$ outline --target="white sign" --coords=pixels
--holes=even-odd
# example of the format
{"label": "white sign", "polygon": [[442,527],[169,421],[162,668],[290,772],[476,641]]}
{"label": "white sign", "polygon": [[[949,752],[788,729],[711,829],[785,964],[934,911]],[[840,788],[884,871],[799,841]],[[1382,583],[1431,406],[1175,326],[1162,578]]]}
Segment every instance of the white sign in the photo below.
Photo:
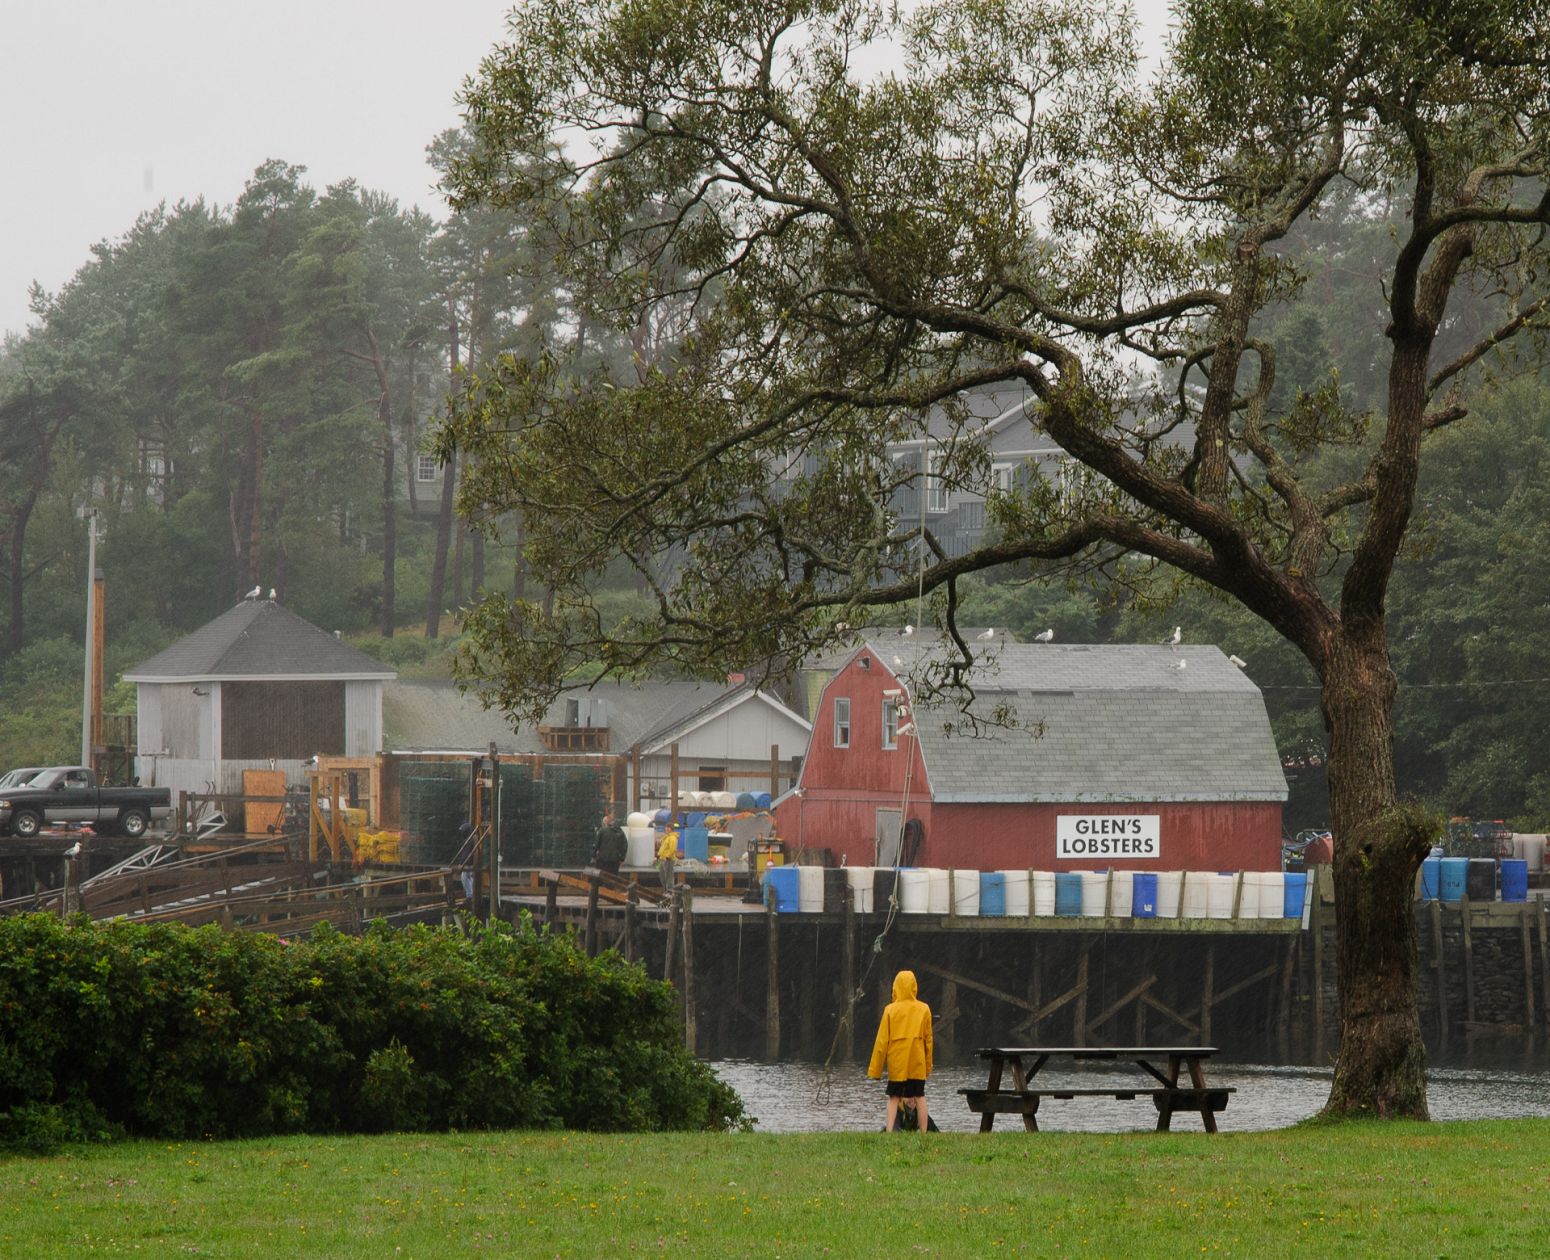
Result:
{"label": "white sign", "polygon": [[1160,857],[1160,815],[1062,815],[1057,817],[1057,858],[1069,860],[1114,859],[1156,859]]}

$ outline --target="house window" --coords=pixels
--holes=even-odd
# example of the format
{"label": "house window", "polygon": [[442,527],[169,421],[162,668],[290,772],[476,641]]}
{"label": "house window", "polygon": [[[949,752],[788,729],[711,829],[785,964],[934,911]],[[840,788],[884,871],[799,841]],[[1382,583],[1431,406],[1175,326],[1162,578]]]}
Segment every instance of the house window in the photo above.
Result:
{"label": "house window", "polygon": [[1015,465],[1011,463],[994,463],[991,470],[991,484],[994,491],[1003,494],[1010,494],[1013,488],[1014,473]]}
{"label": "house window", "polygon": [[417,455],[416,472],[416,480],[423,483],[435,481],[437,475],[438,467],[435,456],[429,454],[421,453]]}
{"label": "house window", "polygon": [[836,698],[834,705],[834,748],[848,748],[850,741],[850,731],[851,725],[850,702],[849,698]]}
{"label": "house window", "polygon": [[899,702],[892,698],[883,700],[882,713],[882,746],[886,749],[893,749],[897,747],[899,720]]}
{"label": "house window", "polygon": [[931,453],[928,459],[928,471],[926,485],[926,510],[931,513],[944,513],[949,509],[950,495],[949,490],[937,470],[940,463],[940,456],[936,453]]}

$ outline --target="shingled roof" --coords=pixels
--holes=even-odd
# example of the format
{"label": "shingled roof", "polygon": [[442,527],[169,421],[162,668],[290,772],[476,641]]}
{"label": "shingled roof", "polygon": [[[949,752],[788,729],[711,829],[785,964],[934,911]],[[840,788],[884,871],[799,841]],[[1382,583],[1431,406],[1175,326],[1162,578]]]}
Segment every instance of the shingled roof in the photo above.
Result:
{"label": "shingled roof", "polygon": [[271,600],[245,600],[123,675],[126,681],[142,683],[204,681],[357,680],[396,678],[395,671]]}
{"label": "shingled roof", "polygon": [[[1260,690],[1215,647],[1208,645],[1154,646],[1003,643],[988,652],[971,677],[976,696],[970,711],[983,720],[976,734],[951,702],[918,705],[914,716],[935,802],[1094,802],[1285,801],[1288,789]],[[914,644],[902,638],[870,643],[867,648],[913,692],[938,644]],[[1021,729],[993,721],[993,710],[1005,704]]]}

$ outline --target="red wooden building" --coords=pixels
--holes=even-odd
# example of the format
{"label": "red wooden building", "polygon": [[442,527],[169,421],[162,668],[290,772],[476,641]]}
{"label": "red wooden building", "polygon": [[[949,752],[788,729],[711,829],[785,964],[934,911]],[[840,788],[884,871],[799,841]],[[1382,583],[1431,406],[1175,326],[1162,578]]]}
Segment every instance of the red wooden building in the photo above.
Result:
{"label": "red wooden building", "polygon": [[926,677],[943,644],[882,632],[862,644],[823,690],[798,786],[776,806],[778,832],[790,847],[827,849],[850,865],[893,865],[901,859],[910,865],[983,869],[1279,870],[1282,814],[1288,790],[1259,689],[1214,646],[1071,645],[1006,643],[993,648],[972,674],[974,698],[966,717],[953,698],[914,708],[912,679]]}

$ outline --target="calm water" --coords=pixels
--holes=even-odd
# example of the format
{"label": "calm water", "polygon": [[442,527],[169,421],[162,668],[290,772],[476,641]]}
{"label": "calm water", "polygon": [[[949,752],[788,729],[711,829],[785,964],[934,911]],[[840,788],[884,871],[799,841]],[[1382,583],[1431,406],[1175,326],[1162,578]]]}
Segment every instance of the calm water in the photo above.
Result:
{"label": "calm water", "polygon": [[[884,1111],[882,1084],[868,1079],[861,1065],[836,1066],[827,1071],[819,1064],[721,1060],[710,1066],[741,1095],[760,1132],[880,1130]],[[1315,1114],[1327,1097],[1331,1074],[1326,1070],[1217,1064],[1205,1065],[1208,1085],[1234,1086],[1238,1091],[1217,1118],[1222,1132],[1282,1128]],[[1550,1076],[1440,1069],[1430,1075],[1429,1104],[1434,1120],[1550,1116]],[[1111,1132],[1154,1128],[1156,1113],[1148,1098],[1127,1102],[1087,1097],[1073,1101],[1043,1100],[1038,1117],[1040,1129]],[[963,1087],[985,1087],[985,1068],[969,1066],[938,1068],[929,1081],[930,1114],[943,1131],[973,1132],[980,1122],[955,1091]],[[1047,1066],[1038,1076],[1041,1086],[1105,1087],[1112,1079],[1118,1088],[1148,1086],[1135,1069],[1057,1071]],[[1200,1130],[1198,1116],[1175,1115],[1175,1130]],[[1018,1116],[999,1116],[995,1129],[1021,1130]]]}

